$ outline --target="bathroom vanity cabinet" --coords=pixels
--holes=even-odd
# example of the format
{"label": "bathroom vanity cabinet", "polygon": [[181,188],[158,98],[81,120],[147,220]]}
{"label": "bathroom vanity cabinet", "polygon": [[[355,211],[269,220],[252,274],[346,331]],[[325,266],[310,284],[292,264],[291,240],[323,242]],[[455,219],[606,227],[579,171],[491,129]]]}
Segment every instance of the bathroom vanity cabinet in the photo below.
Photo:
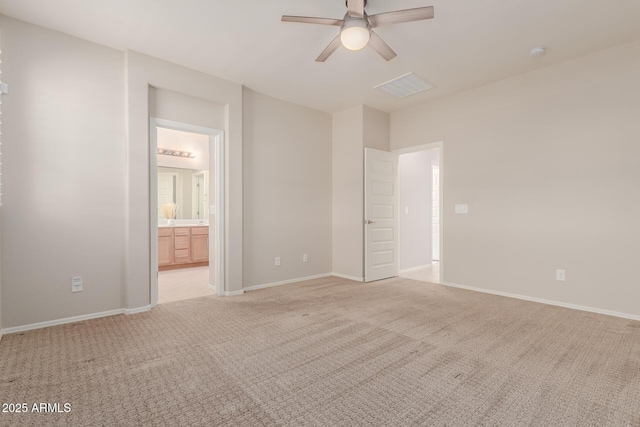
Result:
{"label": "bathroom vanity cabinet", "polygon": [[209,249],[208,240],[209,226],[168,226],[158,228],[158,260],[159,270],[165,270],[201,266],[209,265]]}

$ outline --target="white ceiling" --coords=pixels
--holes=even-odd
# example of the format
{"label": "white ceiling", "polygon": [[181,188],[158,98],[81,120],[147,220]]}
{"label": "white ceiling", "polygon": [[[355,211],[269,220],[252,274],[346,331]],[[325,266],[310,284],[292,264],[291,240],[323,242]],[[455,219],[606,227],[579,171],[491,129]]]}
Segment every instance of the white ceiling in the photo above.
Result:
{"label": "white ceiling", "polygon": [[[400,0],[394,1],[370,0],[366,11],[371,14],[393,10],[434,5],[435,19],[382,27],[376,30],[399,56],[387,63],[369,49],[358,52],[348,52],[341,47],[326,63],[314,63],[315,58],[338,33],[337,27],[280,22],[281,14],[342,18],[345,12],[344,0],[28,0],[0,0],[0,13],[19,19],[119,49],[130,49],[218,76],[280,99],[330,112],[361,104],[391,112],[616,45],[640,39],[640,0]],[[411,71],[425,78],[437,87],[431,91],[400,100],[372,88],[376,85]],[[529,58],[529,48],[547,46],[547,54],[539,58]]]}

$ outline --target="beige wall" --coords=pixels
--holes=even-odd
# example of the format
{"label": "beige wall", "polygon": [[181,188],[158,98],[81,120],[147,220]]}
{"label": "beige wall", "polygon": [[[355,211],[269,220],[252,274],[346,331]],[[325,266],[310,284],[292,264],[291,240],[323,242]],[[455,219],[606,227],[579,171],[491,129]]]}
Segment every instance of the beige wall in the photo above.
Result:
{"label": "beige wall", "polygon": [[[121,52],[0,16],[2,29],[3,79],[10,84],[11,94],[3,97],[3,205],[1,246],[2,254],[2,328],[118,309],[123,306],[124,250],[125,179],[124,78],[124,60]],[[84,292],[71,293],[71,277],[80,274],[84,280]]]}
{"label": "beige wall", "polygon": [[363,143],[363,111],[362,106],[357,106],[350,109],[334,114],[332,120],[332,241],[332,268],[334,273],[357,278],[363,278]]}
{"label": "beige wall", "polygon": [[380,111],[365,105],[366,106],[362,106],[363,115],[362,119],[363,133],[363,147],[372,148],[384,151],[390,151],[390,114],[385,112]]}
{"label": "beige wall", "polygon": [[220,130],[225,129],[225,106],[221,104],[216,103],[197,97],[187,95],[167,89],[151,87],[149,91],[149,113],[151,117],[179,122]]}
{"label": "beige wall", "polygon": [[[322,274],[331,273],[331,115],[311,109],[280,101],[245,88],[243,105],[244,133],[244,286],[248,287]],[[282,264],[276,268],[274,260],[279,255]],[[303,263],[303,253],[308,253],[308,262]]]}
{"label": "beige wall", "polygon": [[[452,283],[623,313],[639,315],[640,290],[636,259],[640,251],[640,142],[640,41],[603,51],[493,84],[446,99],[395,113],[391,117],[391,140],[393,150],[444,140],[443,160],[444,208],[444,281]],[[465,215],[454,215],[455,203],[469,203],[470,212]],[[556,268],[566,269],[567,282],[555,281]]]}
{"label": "beige wall", "polygon": [[360,105],[333,115],[332,154],[333,176],[332,195],[333,205],[332,212],[333,234],[332,255],[333,273],[360,280],[364,279],[364,223],[364,147],[373,148],[386,151],[390,151],[390,115],[367,106]]}

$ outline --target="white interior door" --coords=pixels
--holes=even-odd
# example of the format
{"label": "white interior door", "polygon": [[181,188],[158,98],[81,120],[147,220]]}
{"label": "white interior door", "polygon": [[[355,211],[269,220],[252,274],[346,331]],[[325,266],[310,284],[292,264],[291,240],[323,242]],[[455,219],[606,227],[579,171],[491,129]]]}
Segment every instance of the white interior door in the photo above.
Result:
{"label": "white interior door", "polygon": [[374,149],[365,148],[365,223],[364,227],[365,245],[365,282],[368,282],[398,276],[398,154]]}

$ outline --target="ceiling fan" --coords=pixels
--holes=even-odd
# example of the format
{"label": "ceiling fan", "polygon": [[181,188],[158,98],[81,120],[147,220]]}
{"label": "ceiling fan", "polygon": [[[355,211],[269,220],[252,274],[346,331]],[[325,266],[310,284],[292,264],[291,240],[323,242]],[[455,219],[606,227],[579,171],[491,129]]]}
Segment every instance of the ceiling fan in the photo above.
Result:
{"label": "ceiling fan", "polygon": [[364,9],[367,4],[367,0],[346,0],[347,11],[343,19],[339,19],[312,17],[282,15],[282,21],[336,26],[340,27],[340,33],[325,49],[317,58],[315,62],[323,62],[342,45],[349,50],[359,50],[368,45],[388,62],[398,55],[371,29],[385,25],[429,19],[434,18],[434,10],[433,6],[393,11],[368,16]]}

